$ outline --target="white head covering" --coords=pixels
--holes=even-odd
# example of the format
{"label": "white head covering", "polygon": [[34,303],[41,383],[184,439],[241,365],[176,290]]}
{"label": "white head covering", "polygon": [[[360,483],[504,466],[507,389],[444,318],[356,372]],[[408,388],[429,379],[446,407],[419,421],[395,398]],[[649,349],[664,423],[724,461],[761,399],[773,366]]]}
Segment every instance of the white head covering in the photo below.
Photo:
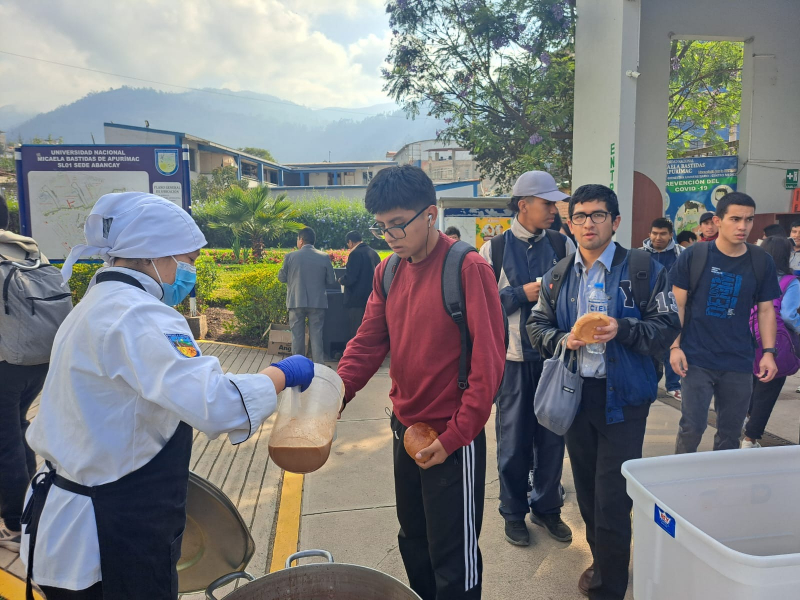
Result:
{"label": "white head covering", "polygon": [[108,193],[100,198],[87,218],[84,228],[87,243],[74,246],[62,267],[62,276],[65,282],[69,280],[75,262],[84,255],[100,255],[103,260],[110,263],[113,258],[158,258],[194,252],[207,244],[205,237],[188,213],[172,202],[151,194],[139,192]]}

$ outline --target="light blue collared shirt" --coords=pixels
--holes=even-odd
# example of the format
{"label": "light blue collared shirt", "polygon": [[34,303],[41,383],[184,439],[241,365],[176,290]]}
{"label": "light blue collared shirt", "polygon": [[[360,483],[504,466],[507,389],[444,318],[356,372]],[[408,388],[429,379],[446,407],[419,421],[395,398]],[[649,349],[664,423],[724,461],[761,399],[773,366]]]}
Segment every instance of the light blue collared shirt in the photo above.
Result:
{"label": "light blue collared shirt", "polygon": [[[606,275],[610,271],[616,250],[616,244],[612,241],[587,271],[580,250],[576,254],[574,264],[575,273],[579,280],[579,286],[577,302],[577,317],[582,316],[588,312],[588,291],[592,289],[595,283],[602,283],[604,292]],[[605,354],[594,354],[587,351],[584,346],[578,350],[578,358],[581,377],[606,378],[606,371]]]}

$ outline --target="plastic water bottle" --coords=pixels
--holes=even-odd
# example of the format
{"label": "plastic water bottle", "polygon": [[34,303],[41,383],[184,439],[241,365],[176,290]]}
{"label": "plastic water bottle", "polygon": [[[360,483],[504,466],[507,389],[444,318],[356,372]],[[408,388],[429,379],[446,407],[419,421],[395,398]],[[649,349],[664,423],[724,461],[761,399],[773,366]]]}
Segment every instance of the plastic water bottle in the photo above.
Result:
{"label": "plastic water bottle", "polygon": [[[599,283],[595,283],[588,296],[587,302],[588,306],[588,312],[595,312],[607,314],[608,310],[608,298],[604,291],[604,284]],[[598,354],[603,354],[605,351],[605,343],[594,343],[586,345],[586,349],[589,353]]]}

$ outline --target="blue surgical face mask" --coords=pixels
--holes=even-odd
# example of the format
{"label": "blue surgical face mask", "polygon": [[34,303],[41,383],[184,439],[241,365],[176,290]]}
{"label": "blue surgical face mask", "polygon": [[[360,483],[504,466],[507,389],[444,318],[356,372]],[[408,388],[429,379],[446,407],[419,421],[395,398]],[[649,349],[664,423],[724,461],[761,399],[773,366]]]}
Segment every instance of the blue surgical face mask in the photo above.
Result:
{"label": "blue surgical face mask", "polygon": [[183,262],[177,261],[174,257],[170,257],[175,261],[177,266],[175,280],[174,284],[168,284],[163,282],[153,262],[153,266],[159,279],[160,284],[163,291],[162,302],[170,306],[174,306],[180,303],[184,300],[194,287],[196,283],[196,267]]}

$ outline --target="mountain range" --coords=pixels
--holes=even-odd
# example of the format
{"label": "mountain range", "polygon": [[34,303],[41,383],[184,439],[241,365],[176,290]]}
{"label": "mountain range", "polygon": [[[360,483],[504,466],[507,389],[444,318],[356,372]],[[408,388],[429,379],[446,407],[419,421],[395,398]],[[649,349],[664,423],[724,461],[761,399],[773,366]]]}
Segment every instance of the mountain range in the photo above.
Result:
{"label": "mountain range", "polygon": [[146,88],[123,87],[87,95],[79,100],[46,113],[32,115],[19,106],[0,106],[0,130],[6,130],[8,140],[30,142],[33,138],[62,137],[65,144],[104,143],[103,122],[141,126],[147,121],[151,128],[188,133],[232,148],[247,147],[267,148],[279,162],[315,162],[329,159],[333,161],[384,159],[387,151],[395,150],[412,141],[436,138],[436,130],[444,127],[443,122],[430,117],[408,120],[396,104],[388,103],[359,108],[332,108],[313,109],[266,94],[212,89],[172,93]]}

